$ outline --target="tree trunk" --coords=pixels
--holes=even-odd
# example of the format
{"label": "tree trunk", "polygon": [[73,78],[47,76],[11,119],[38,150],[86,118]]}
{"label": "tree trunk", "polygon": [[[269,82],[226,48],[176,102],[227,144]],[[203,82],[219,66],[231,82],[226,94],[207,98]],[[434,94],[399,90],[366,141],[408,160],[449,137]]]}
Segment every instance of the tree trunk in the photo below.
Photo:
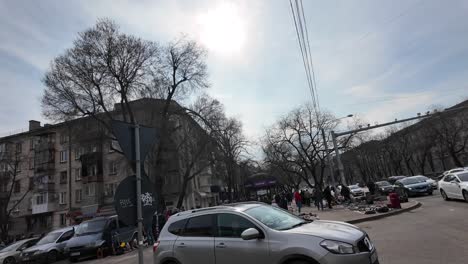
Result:
{"label": "tree trunk", "polygon": [[183,182],[181,190],[179,194],[178,201],[176,207],[176,208],[180,209],[182,206],[186,193],[186,189],[190,180],[185,178],[184,177],[184,182]]}
{"label": "tree trunk", "polygon": [[453,161],[454,161],[456,167],[463,167],[463,165],[459,158],[458,158],[456,154],[452,149],[450,152],[450,156],[451,156]]}

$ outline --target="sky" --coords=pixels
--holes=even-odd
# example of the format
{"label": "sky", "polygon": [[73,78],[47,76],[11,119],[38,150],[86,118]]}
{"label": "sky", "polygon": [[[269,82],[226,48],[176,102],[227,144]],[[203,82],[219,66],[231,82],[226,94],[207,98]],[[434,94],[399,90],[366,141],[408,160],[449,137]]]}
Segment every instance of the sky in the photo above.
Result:
{"label": "sky", "polygon": [[[52,59],[71,47],[77,33],[93,26],[98,18],[111,18],[119,24],[123,32],[165,44],[184,33],[207,47],[210,88],[206,91],[225,105],[227,115],[241,119],[248,139],[257,140],[279,118],[294,108],[311,101],[288,0],[242,0],[234,1],[212,0],[189,1],[135,0],[67,0],[16,1],[0,0],[0,136],[27,128],[28,119],[47,121],[41,116],[40,99],[44,87],[41,81]],[[436,106],[450,106],[468,98],[468,18],[468,1],[414,0],[379,1],[371,0],[341,1],[335,0],[303,0],[315,73],[320,107],[332,112],[338,117],[350,114],[372,124],[415,115]]]}

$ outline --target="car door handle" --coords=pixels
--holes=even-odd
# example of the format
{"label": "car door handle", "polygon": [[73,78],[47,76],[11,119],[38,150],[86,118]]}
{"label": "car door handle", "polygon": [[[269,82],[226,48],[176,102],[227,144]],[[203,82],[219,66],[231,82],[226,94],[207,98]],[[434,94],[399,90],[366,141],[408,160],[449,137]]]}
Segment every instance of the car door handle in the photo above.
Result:
{"label": "car door handle", "polygon": [[219,245],[218,243],[216,247],[219,248],[226,248],[226,245],[223,243],[219,243]]}
{"label": "car door handle", "polygon": [[187,246],[183,243],[180,243],[178,246],[178,248],[184,248]]}

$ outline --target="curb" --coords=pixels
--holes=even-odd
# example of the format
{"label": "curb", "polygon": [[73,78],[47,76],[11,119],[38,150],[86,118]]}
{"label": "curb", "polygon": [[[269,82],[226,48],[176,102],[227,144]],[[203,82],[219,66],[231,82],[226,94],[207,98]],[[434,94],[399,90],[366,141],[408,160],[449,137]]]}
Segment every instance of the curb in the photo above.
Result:
{"label": "curb", "polygon": [[418,208],[422,206],[422,204],[418,201],[416,201],[416,204],[407,208],[401,209],[402,210],[393,211],[388,213],[382,214],[373,215],[368,217],[346,221],[345,222],[352,224],[362,223],[363,222],[372,221],[399,214],[413,210]]}

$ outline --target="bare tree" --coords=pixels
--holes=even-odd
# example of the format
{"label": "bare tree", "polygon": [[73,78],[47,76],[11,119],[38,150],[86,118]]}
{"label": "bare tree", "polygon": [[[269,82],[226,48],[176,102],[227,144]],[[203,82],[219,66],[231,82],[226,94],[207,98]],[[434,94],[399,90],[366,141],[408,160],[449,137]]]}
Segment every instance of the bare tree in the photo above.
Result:
{"label": "bare tree", "polygon": [[[21,170],[21,165],[26,159],[21,155],[21,151],[12,144],[2,143],[2,148],[0,151],[0,224],[1,238],[4,242],[8,236],[10,216],[14,210],[22,202],[29,192],[31,187],[25,184],[21,185],[19,177]],[[25,189],[24,186],[27,186]]]}
{"label": "bare tree", "polygon": [[[314,184],[320,188],[323,187],[325,169],[327,165],[326,159],[331,153],[325,151],[324,141],[322,135],[322,128],[326,131],[333,130],[336,126],[338,121],[329,113],[323,112],[317,112],[311,105],[304,105],[292,111],[285,117],[279,120],[267,133],[264,144],[267,148],[268,152],[266,153],[269,161],[289,172],[299,176],[307,184],[312,188]],[[339,142],[340,146],[345,146],[349,141],[349,137]],[[330,145],[331,139],[327,137],[326,142]]]}
{"label": "bare tree", "polygon": [[129,102],[137,97],[141,91],[153,83],[153,72],[160,56],[160,49],[158,44],[119,32],[119,26],[109,19],[101,19],[94,27],[78,34],[78,38],[74,42],[72,47],[63,54],[54,59],[49,70],[45,75],[43,81],[46,87],[42,100],[43,113],[46,117],[58,121],[69,120],[73,118],[91,116],[104,123],[110,129],[108,122],[103,122],[118,119],[112,113],[114,104],[119,103],[121,107],[120,115],[123,121],[134,122],[135,118]]}

